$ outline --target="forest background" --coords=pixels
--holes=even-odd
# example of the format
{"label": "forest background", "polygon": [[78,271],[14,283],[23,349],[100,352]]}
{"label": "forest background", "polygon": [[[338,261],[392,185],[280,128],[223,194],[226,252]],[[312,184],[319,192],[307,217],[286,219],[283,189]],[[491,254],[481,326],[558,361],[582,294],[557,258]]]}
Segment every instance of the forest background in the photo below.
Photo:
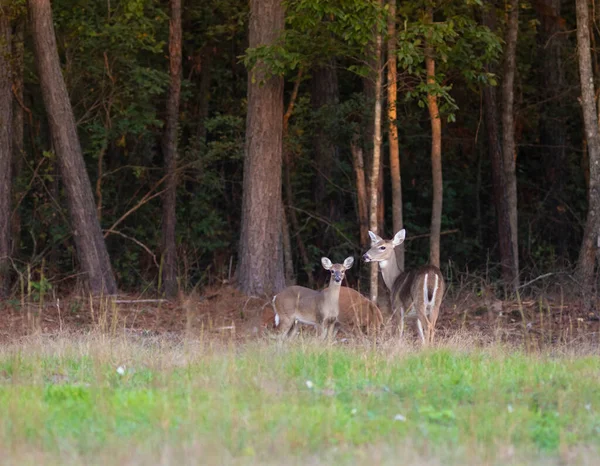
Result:
{"label": "forest background", "polygon": [[[37,288],[66,294],[77,284],[93,292],[161,292],[167,296],[233,280],[246,294],[270,294],[293,282],[319,288],[327,276],[319,265],[321,255],[340,261],[348,255],[361,256],[368,244],[368,229],[388,238],[404,226],[409,238],[398,258],[411,267],[430,261],[440,266],[449,283],[469,274],[510,293],[541,276],[567,277],[573,291],[592,290],[597,282],[595,269],[600,201],[600,146],[596,85],[600,70],[596,45],[600,10],[594,1],[533,0],[496,2],[433,0],[408,2],[355,0],[158,1],[0,0],[0,298],[17,294],[25,278]],[[366,265],[356,261],[357,269],[348,274],[349,285],[376,294],[378,284]]]}

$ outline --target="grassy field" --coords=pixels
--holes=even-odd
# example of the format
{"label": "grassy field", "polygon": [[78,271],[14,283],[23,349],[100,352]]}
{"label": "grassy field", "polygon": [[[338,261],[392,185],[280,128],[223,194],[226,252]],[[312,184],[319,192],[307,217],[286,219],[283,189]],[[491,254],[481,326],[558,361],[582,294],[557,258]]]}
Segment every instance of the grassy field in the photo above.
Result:
{"label": "grassy field", "polygon": [[389,342],[376,347],[365,344],[322,346],[307,338],[284,346],[266,341],[243,343],[154,338],[111,337],[93,334],[34,337],[0,348],[0,456],[2,464],[366,464],[370,466],[382,464],[597,464],[600,450],[600,359],[589,349],[557,351],[553,354],[526,354],[516,349],[495,345],[479,349],[459,338],[442,343],[436,348],[424,350]]}

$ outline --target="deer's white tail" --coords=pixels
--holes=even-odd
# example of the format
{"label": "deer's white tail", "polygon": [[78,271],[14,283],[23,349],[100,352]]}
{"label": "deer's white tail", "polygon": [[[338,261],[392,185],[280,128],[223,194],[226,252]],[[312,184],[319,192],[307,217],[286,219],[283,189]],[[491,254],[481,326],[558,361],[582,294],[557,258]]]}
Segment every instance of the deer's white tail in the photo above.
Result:
{"label": "deer's white tail", "polygon": [[276,308],[275,301],[277,297],[277,295],[276,294],[273,298],[272,302],[274,313],[274,321],[275,327],[278,327],[280,322],[280,318]]}
{"label": "deer's white tail", "polygon": [[424,279],[423,288],[424,315],[428,318],[432,311],[436,300],[436,295],[438,290],[439,282],[439,278],[437,274],[435,274],[435,281],[433,291],[429,299],[428,278],[428,274],[426,274]]}

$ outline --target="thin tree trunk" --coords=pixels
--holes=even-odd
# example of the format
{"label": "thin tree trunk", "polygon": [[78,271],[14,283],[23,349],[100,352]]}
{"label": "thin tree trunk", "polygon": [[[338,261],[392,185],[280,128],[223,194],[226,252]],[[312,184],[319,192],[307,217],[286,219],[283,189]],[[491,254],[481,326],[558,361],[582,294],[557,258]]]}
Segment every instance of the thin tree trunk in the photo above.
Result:
{"label": "thin tree trunk", "polygon": [[199,142],[204,143],[206,142],[206,121],[209,114],[210,90],[212,79],[212,72],[213,52],[209,47],[205,47],[200,54],[200,73],[198,97],[199,101],[198,106],[198,121],[197,134]]}
{"label": "thin tree trunk", "polygon": [[294,285],[296,282],[294,273],[293,258],[291,239],[290,235],[289,226],[287,221],[284,207],[282,207],[282,238],[284,258],[285,272],[285,278],[286,286]]}
{"label": "thin tree trunk", "polygon": [[[502,152],[502,146],[500,141],[499,118],[499,113],[497,105],[497,97],[495,87],[488,85],[483,88],[483,99],[488,151],[491,163],[491,171],[494,196],[493,200],[497,219],[498,240],[503,281],[506,287],[515,290],[515,280],[518,272],[515,266],[513,253],[509,203]],[[495,6],[493,4],[488,11],[484,12],[483,21],[493,32],[496,28]]]}
{"label": "thin tree trunk", "polygon": [[[382,87],[383,75],[381,67],[382,45],[382,36],[380,32],[376,32],[375,61],[375,97],[374,114],[373,149],[372,166],[370,176],[370,201],[369,222],[370,230],[377,234],[379,231],[379,224],[378,213],[380,161],[382,137],[381,132],[382,110]],[[371,265],[370,276],[370,290],[371,300],[377,303],[378,291],[378,264],[374,261]],[[378,4],[382,5],[382,1],[380,0]]]}
{"label": "thin tree trunk", "polygon": [[86,277],[89,290],[92,294],[115,294],[117,289],[108,254],[97,217],[91,185],[85,165],[72,110],[60,65],[52,19],[50,0],[29,0],[29,7],[35,55],[44,103],[48,116],[50,132],[57,154],[71,218],[73,234],[81,267]]}
{"label": "thin tree trunk", "polygon": [[577,271],[578,278],[586,294],[591,290],[594,280],[595,261],[600,224],[600,134],[595,106],[595,94],[590,43],[589,14],[587,0],[576,0],[578,58],[581,89],[581,100],[589,160],[590,174],[588,193],[588,211],[584,234],[579,256]]}
{"label": "thin tree trunk", "polygon": [[[283,105],[283,77],[271,77],[262,84],[264,76],[263,64],[259,63],[248,73],[248,107],[246,132],[241,231],[239,254],[238,279],[241,290],[250,295],[270,295],[277,292],[284,287],[283,255],[281,241],[281,189]],[[281,0],[250,0],[249,43],[250,48],[274,43],[284,28],[284,8]]]}
{"label": "thin tree trunk", "polygon": [[[24,48],[25,16],[17,19],[15,30],[12,43],[13,59],[13,91],[16,97],[13,101],[13,121],[12,125],[13,137],[13,199],[14,205],[17,205],[18,200],[21,195],[18,181],[22,170],[24,155],[24,110],[22,106],[23,98],[24,72]],[[20,242],[21,230],[21,216],[18,208],[13,211],[11,220],[12,234],[12,256],[18,254]]]}
{"label": "thin tree trunk", "polygon": [[360,243],[363,248],[367,246],[369,241],[368,230],[369,217],[368,216],[368,207],[365,176],[364,161],[363,150],[361,146],[359,136],[355,134],[351,142],[351,151],[353,159],[353,163],[356,179],[358,216],[360,231]]}
{"label": "thin tree trunk", "polygon": [[182,36],[181,13],[181,0],[170,0],[171,14],[169,32],[169,60],[170,86],[167,104],[165,132],[162,145],[164,158],[166,179],[165,184],[165,192],[163,196],[163,210],[162,241],[163,257],[162,278],[165,295],[170,299],[174,298],[178,293],[177,274],[176,219],[177,169],[177,154],[178,146],[177,141],[181,86],[182,60]]}
{"label": "thin tree trunk", "polygon": [[[397,119],[397,69],[396,46],[396,0],[389,0],[388,23],[388,58],[387,77],[389,134],[388,132],[390,173],[392,192],[392,208],[393,230],[394,234],[403,228],[402,194],[401,183],[401,170],[399,150]],[[404,270],[404,244],[395,248],[397,263],[400,270]]]}
{"label": "thin tree trunk", "polygon": [[509,216],[511,227],[511,243],[513,258],[513,288],[518,287],[519,254],[518,246],[517,186],[516,171],[516,152],[514,128],[514,79],[516,71],[516,51],[518,35],[518,23],[519,19],[518,12],[519,4],[518,0],[511,0],[508,18],[502,87],[502,122],[503,144],[503,160],[509,207]]}
{"label": "thin tree trunk", "polygon": [[[283,164],[284,180],[283,178],[284,190],[288,206],[292,207],[294,203],[291,176],[291,161],[289,149],[287,145],[287,141],[289,122],[295,106],[303,73],[302,68],[299,68],[287,109],[283,117],[282,137],[283,139]],[[282,196],[282,222],[283,240],[286,281],[290,284],[295,282],[293,263],[293,256],[291,252],[291,236],[287,218],[286,207]],[[298,247],[305,271],[307,273],[310,286],[313,286],[313,276],[311,272],[311,266],[306,249],[301,236],[299,233],[300,228],[296,213],[294,209],[289,209],[289,215],[293,229],[296,234]]]}
{"label": "thin tree trunk", "polygon": [[11,54],[11,30],[10,19],[8,15],[8,0],[0,0],[0,299],[7,299],[10,289],[11,229],[10,225],[12,200],[12,167],[13,163],[12,142],[12,108],[13,102],[11,90],[12,82],[10,58]]}
{"label": "thin tree trunk", "polygon": [[[442,207],[443,197],[442,164],[442,153],[441,140],[442,136],[441,119],[439,114],[438,101],[437,96],[429,92],[427,98],[431,124],[432,134],[431,159],[432,165],[432,185],[433,189],[430,240],[430,264],[440,267],[440,242]],[[435,72],[435,60],[433,54],[433,50],[430,45],[426,45],[425,57],[427,76],[427,83],[432,86],[436,81]],[[430,8],[427,13],[429,21],[433,23],[433,14]]]}

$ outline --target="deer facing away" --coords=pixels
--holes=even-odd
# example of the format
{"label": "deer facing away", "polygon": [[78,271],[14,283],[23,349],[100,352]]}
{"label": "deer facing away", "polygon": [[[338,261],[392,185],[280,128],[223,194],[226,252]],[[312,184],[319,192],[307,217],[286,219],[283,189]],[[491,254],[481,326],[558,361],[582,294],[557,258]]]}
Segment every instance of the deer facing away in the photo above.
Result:
{"label": "deer facing away", "polygon": [[378,262],[386,287],[389,288],[393,315],[400,311],[400,335],[403,336],[404,324],[404,318],[417,318],[417,325],[420,336],[423,343],[430,343],[434,340],[435,327],[445,289],[445,281],[439,268],[432,265],[426,265],[409,271],[401,271],[398,266],[394,248],[404,242],[405,236],[405,230],[403,229],[396,233],[392,240],[385,240],[369,230],[369,235],[371,239],[371,247],[363,256],[364,262]]}
{"label": "deer facing away", "polygon": [[283,338],[292,336],[297,333],[298,322],[305,324],[321,327],[321,334],[323,339],[333,336],[337,331],[336,324],[339,313],[339,300],[341,285],[346,271],[352,267],[354,261],[353,257],[346,258],[343,264],[334,264],[324,256],[321,260],[323,267],[331,272],[329,286],[323,290],[319,291],[300,286],[291,286],[286,288],[274,297],[272,301],[275,314],[275,326],[281,328]]}

